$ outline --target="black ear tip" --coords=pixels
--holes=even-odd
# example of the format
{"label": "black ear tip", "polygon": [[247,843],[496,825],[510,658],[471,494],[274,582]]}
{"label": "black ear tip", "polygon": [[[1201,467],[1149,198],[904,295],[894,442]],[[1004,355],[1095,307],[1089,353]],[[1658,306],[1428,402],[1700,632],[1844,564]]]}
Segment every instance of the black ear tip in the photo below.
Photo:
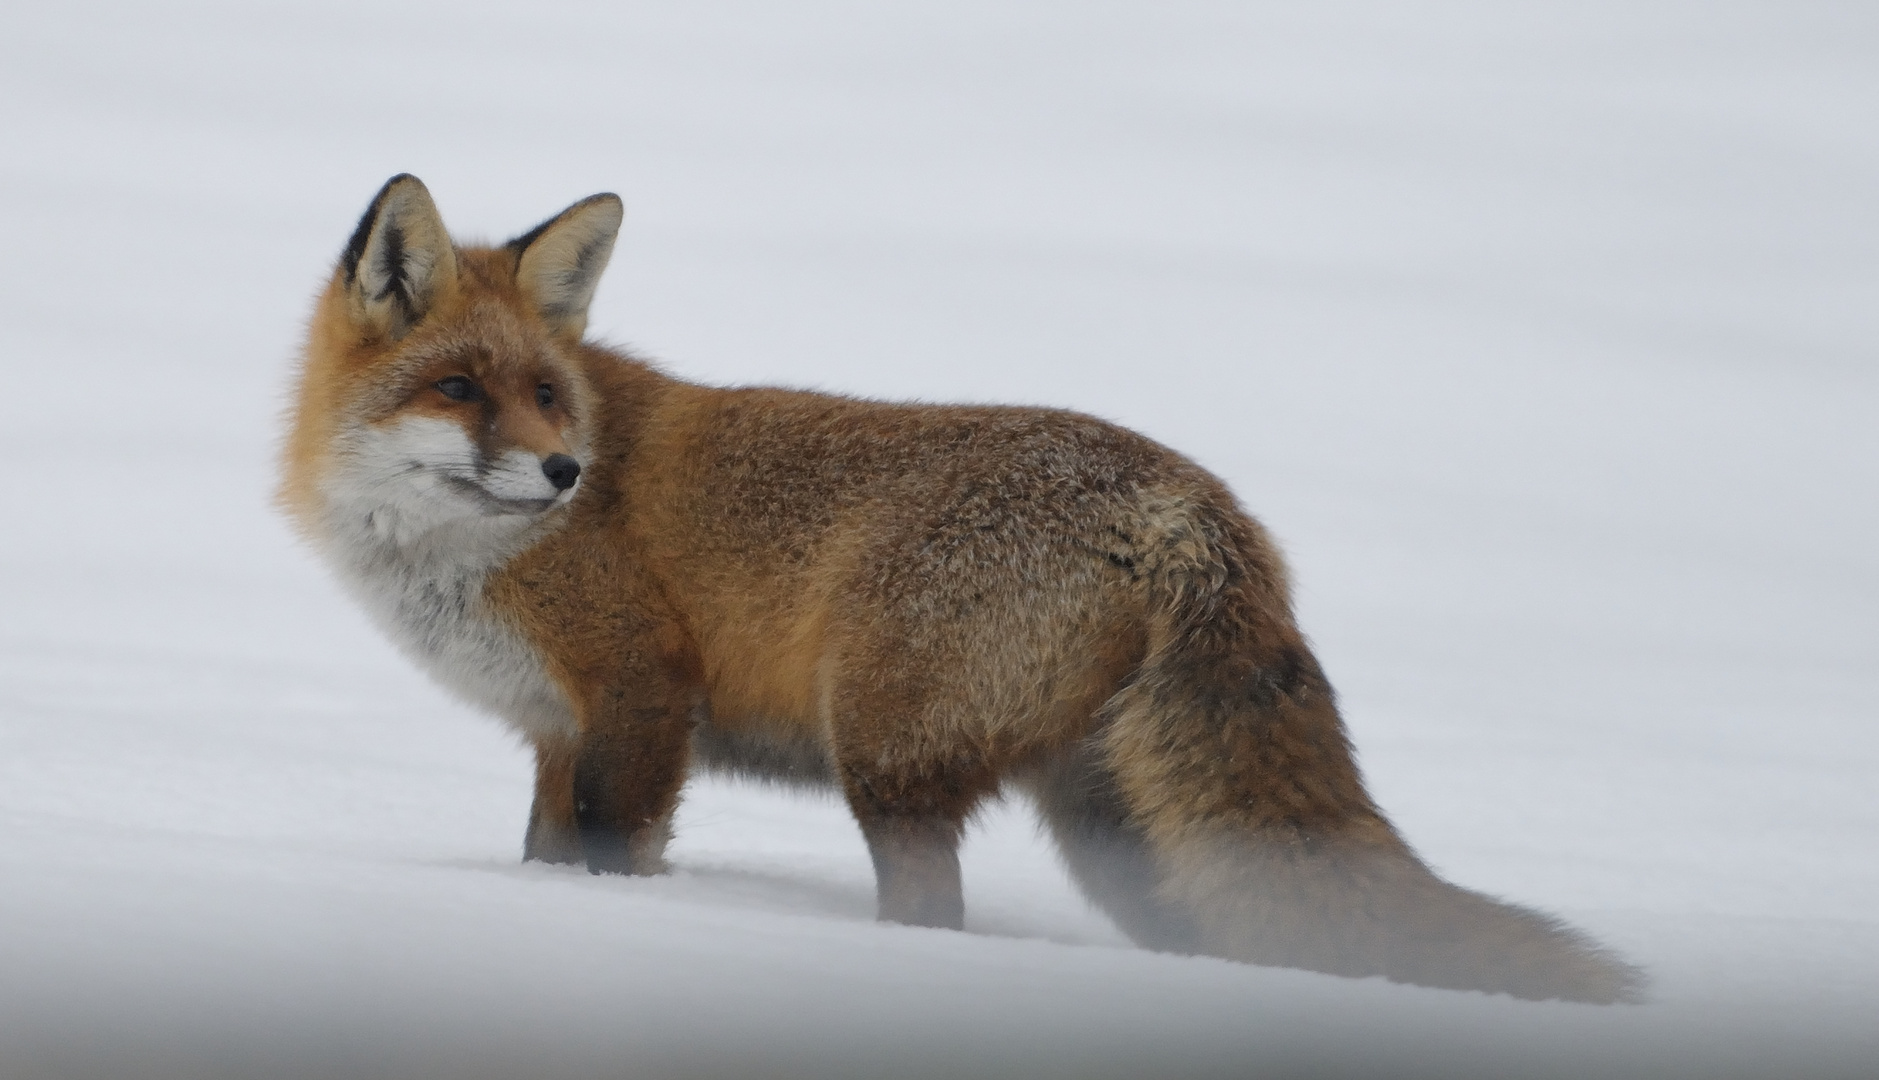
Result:
{"label": "black ear tip", "polygon": [[392,193],[400,191],[423,193],[424,196],[429,197],[428,189],[421,179],[410,173],[401,173],[387,181],[382,191],[383,195],[389,197]]}
{"label": "black ear tip", "polygon": [[417,177],[410,173],[400,173],[393,176],[382,185],[373,201],[373,207],[377,206],[394,190],[405,185],[415,185],[420,189],[424,188],[423,182]]}
{"label": "black ear tip", "polygon": [[352,281],[356,277],[358,264],[368,242],[372,227],[386,201],[395,189],[408,185],[414,185],[420,190],[427,191],[422,181],[409,172],[396,174],[383,184],[360,219],[342,254],[342,266],[347,282]]}

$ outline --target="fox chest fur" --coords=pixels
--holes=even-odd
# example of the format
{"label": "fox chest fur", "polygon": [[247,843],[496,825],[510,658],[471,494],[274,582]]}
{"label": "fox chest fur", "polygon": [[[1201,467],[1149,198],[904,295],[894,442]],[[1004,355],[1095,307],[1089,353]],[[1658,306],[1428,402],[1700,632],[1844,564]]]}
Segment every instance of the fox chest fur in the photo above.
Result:
{"label": "fox chest fur", "polygon": [[514,529],[493,529],[483,523],[459,527],[412,545],[400,545],[374,528],[377,522],[361,519],[351,528],[336,529],[331,557],[349,591],[392,641],[434,680],[468,703],[502,718],[530,738],[573,738],[577,722],[565,692],[552,680],[537,648],[486,601],[486,585],[505,560],[528,541]]}

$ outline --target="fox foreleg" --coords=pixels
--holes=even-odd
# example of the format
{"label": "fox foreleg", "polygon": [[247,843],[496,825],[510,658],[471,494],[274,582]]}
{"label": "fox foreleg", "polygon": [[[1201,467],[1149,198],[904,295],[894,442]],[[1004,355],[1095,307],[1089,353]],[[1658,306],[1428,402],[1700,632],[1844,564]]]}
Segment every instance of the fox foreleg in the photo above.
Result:
{"label": "fox foreleg", "polygon": [[573,791],[573,777],[580,744],[577,740],[545,738],[535,740],[536,766],[535,788],[524,845],[524,860],[560,864],[577,864],[584,861]]}
{"label": "fox foreleg", "polygon": [[692,708],[664,694],[651,699],[612,688],[599,695],[598,707],[591,711],[571,769],[571,801],[582,854],[590,873],[656,874],[665,871],[664,850],[671,836],[670,824],[687,770]]}

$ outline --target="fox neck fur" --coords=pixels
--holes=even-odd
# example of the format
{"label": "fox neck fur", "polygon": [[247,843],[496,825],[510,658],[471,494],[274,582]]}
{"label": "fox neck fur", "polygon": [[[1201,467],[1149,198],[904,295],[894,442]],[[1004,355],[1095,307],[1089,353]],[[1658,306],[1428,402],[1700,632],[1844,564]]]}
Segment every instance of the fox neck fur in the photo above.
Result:
{"label": "fox neck fur", "polygon": [[328,556],[352,596],[372,616],[390,640],[440,684],[477,707],[506,720],[528,737],[572,739],[578,731],[567,695],[551,680],[537,650],[484,603],[484,585],[490,574],[554,525],[502,517],[447,522],[413,534],[398,508],[379,506],[368,509],[336,500],[329,509]]}

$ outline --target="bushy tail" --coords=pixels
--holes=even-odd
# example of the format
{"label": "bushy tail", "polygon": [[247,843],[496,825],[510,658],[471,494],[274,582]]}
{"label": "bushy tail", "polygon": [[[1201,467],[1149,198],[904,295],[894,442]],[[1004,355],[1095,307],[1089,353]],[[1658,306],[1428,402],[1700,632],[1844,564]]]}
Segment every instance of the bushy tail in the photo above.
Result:
{"label": "bushy tail", "polygon": [[1266,964],[1441,987],[1593,1002],[1635,1000],[1642,975],[1559,921],[1449,884],[1432,873],[1398,836],[1365,791],[1329,685],[1292,622],[1281,563],[1254,522],[1229,510],[1188,522],[1147,568],[1162,600],[1148,656],[1132,681],[1105,705],[1098,734],[1042,784],[1040,803],[1079,881],[1142,944]]}

